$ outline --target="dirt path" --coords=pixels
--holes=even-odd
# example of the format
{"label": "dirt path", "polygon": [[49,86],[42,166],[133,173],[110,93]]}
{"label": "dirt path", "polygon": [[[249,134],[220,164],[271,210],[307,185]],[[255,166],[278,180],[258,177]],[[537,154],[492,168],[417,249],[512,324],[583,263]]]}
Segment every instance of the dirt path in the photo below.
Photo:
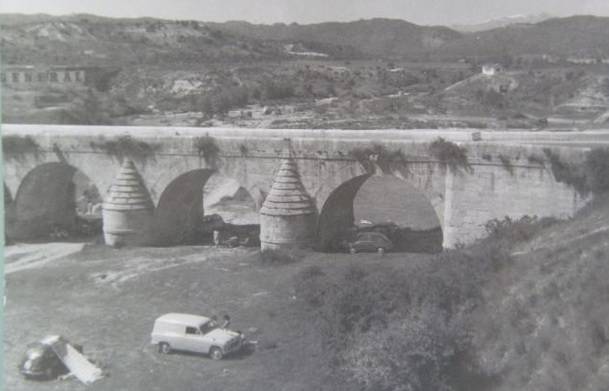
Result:
{"label": "dirt path", "polygon": [[25,244],[21,244],[5,247],[4,252],[5,273],[6,275],[25,270],[39,268],[49,263],[65,257],[72,254],[82,251],[85,243],[69,243],[59,242],[57,243]]}

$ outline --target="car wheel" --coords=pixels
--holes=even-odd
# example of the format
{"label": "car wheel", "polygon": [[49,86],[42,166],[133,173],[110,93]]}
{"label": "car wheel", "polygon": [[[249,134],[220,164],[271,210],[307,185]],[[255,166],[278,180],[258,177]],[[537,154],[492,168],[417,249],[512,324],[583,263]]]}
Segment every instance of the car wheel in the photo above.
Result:
{"label": "car wheel", "polygon": [[385,249],[381,247],[380,246],[377,250],[378,254],[383,255],[385,254]]}
{"label": "car wheel", "polygon": [[351,255],[352,254],[356,254],[357,252],[357,250],[355,248],[351,247],[349,251]]}
{"label": "car wheel", "polygon": [[210,357],[214,360],[220,360],[223,358],[223,354],[220,348],[216,347],[213,347],[210,351]]}
{"label": "car wheel", "polygon": [[165,342],[161,342],[158,346],[159,352],[164,354],[168,354],[171,353],[171,348],[169,344]]}

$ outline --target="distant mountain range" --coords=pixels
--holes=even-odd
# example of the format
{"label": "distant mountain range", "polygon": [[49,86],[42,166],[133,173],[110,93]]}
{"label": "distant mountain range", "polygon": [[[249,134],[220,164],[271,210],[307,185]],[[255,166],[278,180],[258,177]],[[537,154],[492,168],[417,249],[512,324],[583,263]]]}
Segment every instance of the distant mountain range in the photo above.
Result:
{"label": "distant mountain range", "polygon": [[[389,19],[373,19],[342,23],[334,22],[305,25],[295,24],[258,25],[239,21],[220,23],[210,23],[195,21],[171,21],[151,18],[119,19],[87,15],[64,16],[0,14],[1,39],[0,44],[4,62],[13,63],[45,62],[50,63],[137,63],[160,64],[169,61],[203,62],[208,61],[246,61],[287,59],[299,54],[285,47],[299,47],[305,53],[326,54],[333,59],[364,58],[453,59],[468,57],[489,58],[508,55],[547,54],[558,56],[609,56],[609,18],[586,16],[546,19],[548,15],[506,18],[477,26],[461,27],[464,32],[441,26],[421,26],[401,20]],[[482,26],[495,27],[489,30],[478,31]]]}
{"label": "distant mountain range", "polygon": [[241,21],[216,24],[208,24],[218,29],[264,40],[296,41],[303,42],[315,42],[356,48],[365,54],[380,56],[395,56],[412,55],[437,49],[452,41],[459,39],[463,35],[446,27],[421,26],[401,20],[377,19],[362,20],[351,22],[331,22],[305,25],[291,24],[257,25]]}
{"label": "distant mountain range", "polygon": [[535,24],[515,24],[486,31],[465,34],[462,38],[451,42],[442,48],[442,54],[446,56],[491,56],[548,54],[563,57],[573,56],[584,57],[609,57],[609,18],[605,17],[585,16],[573,16],[573,17],[549,19]]}
{"label": "distant mountain range", "polygon": [[552,15],[545,13],[534,15],[516,15],[492,19],[481,23],[473,24],[451,25],[449,27],[457,31],[465,33],[472,32],[477,32],[495,29],[498,28],[505,27],[516,24],[532,24],[541,22],[553,18]]}

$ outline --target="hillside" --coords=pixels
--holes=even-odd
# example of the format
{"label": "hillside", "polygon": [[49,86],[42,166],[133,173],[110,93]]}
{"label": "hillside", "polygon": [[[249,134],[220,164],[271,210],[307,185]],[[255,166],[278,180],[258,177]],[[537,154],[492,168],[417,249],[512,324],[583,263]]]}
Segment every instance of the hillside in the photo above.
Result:
{"label": "hillside", "polygon": [[209,24],[215,28],[265,40],[295,41],[302,42],[314,42],[337,45],[348,48],[356,48],[366,54],[385,56],[411,56],[439,48],[448,43],[460,38],[462,34],[445,27],[421,26],[401,20],[375,18],[344,23],[333,22],[307,25],[292,24],[256,25],[245,22],[230,22],[219,24]]}
{"label": "hillside", "polygon": [[436,59],[457,59],[465,57],[504,59],[508,56],[552,54],[564,58],[571,56],[600,58],[609,56],[609,18],[577,16],[544,20],[538,23],[514,23],[500,28],[464,34],[443,26],[421,26],[401,20],[379,18],[349,22],[332,22],[306,25],[290,24],[257,25],[241,21],[214,23],[195,21],[175,21],[147,18],[125,19],[108,18],[91,15],[76,15],[62,16],[3,14],[0,18],[3,33],[0,45],[5,63],[67,63],[160,64],[234,61],[279,60],[302,56],[342,59],[369,58],[399,58],[415,60]]}
{"label": "hillside", "polygon": [[437,53],[449,56],[467,56],[497,57],[530,54],[548,54],[565,57],[570,56],[596,57],[609,56],[609,18],[605,17],[583,16],[572,16],[574,17],[549,19],[536,24],[517,24],[491,30],[463,35],[462,39],[450,42],[442,48],[442,53]]}
{"label": "hillside", "polygon": [[85,15],[61,17],[10,15],[3,15],[0,19],[0,25],[3,31],[0,46],[3,56],[3,62],[21,64],[27,63],[60,64],[72,63],[102,65],[106,64],[119,65],[145,64],[150,65],[184,63],[195,63],[213,61],[231,61],[277,59],[283,57],[283,47],[275,43],[267,43],[218,30],[196,21],[170,21],[151,19],[116,19]]}
{"label": "hillside", "polygon": [[486,304],[478,313],[479,326],[475,344],[479,347],[479,363],[488,376],[500,376],[501,381],[493,390],[601,390],[609,383],[609,295],[609,263],[609,200],[606,196],[597,201],[573,220],[550,227],[516,249],[513,264],[492,277],[485,290]]}

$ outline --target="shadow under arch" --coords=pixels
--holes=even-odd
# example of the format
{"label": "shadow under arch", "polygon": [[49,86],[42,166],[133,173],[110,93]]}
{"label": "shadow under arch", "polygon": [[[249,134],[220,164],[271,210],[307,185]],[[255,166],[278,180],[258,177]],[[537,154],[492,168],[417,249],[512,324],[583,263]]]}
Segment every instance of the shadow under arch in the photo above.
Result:
{"label": "shadow under arch", "polygon": [[336,238],[344,232],[346,227],[352,226],[354,219],[354,200],[357,193],[366,180],[370,178],[371,174],[366,174],[350,179],[342,184],[332,192],[324,204],[318,218],[316,248],[322,251],[335,251],[339,249],[336,246]]}
{"label": "shadow under arch", "polygon": [[216,171],[209,169],[196,169],[180,175],[168,184],[162,193],[154,213],[151,229],[151,241],[153,245],[164,246],[191,243],[196,239],[197,229],[203,209],[203,186]]}
{"label": "shadow under arch", "polygon": [[[21,182],[11,205],[11,222],[6,228],[8,237],[14,240],[28,240],[49,237],[53,230],[58,228],[69,233],[76,233],[78,229],[77,196],[77,188],[85,182],[90,186],[94,187],[97,193],[97,188],[89,177],[77,168],[65,162],[52,162],[39,165],[29,171]],[[5,187],[5,199],[7,189]]]}
{"label": "shadow under arch", "polygon": [[[219,222],[215,220],[205,223],[203,217],[207,207],[212,213],[222,215],[222,228],[231,227],[233,231],[239,231],[238,227],[246,228],[254,226],[241,223],[225,224],[233,219],[226,220],[228,215],[233,215],[235,221],[240,220],[235,217],[244,212],[237,207],[231,212],[225,197],[221,196],[223,191],[227,191],[232,194],[229,190],[223,188],[217,180],[229,180],[236,185],[234,196],[238,199],[240,197],[246,197],[251,200],[252,206],[255,210],[256,206],[254,198],[249,191],[242,186],[233,178],[224,176],[212,169],[204,168],[189,171],[180,175],[172,181],[167,186],[162,192],[156,209],[151,227],[151,241],[153,245],[162,246],[169,246],[185,244],[201,244],[211,239],[210,225],[218,225]],[[219,193],[213,195],[207,192],[209,185],[218,187],[213,190],[219,189]],[[210,197],[218,204],[209,205]],[[228,199],[232,198],[227,195]]]}
{"label": "shadow under arch", "polygon": [[[385,233],[394,244],[394,252],[416,252],[433,253],[442,251],[443,235],[440,220],[430,200],[420,191],[403,179],[390,175],[376,176],[367,174],[355,177],[338,186],[329,196],[323,207],[318,220],[317,241],[318,249],[322,251],[344,251],[340,244],[341,240],[353,240],[354,233],[370,230]],[[356,220],[368,220],[374,224],[356,224]]]}

